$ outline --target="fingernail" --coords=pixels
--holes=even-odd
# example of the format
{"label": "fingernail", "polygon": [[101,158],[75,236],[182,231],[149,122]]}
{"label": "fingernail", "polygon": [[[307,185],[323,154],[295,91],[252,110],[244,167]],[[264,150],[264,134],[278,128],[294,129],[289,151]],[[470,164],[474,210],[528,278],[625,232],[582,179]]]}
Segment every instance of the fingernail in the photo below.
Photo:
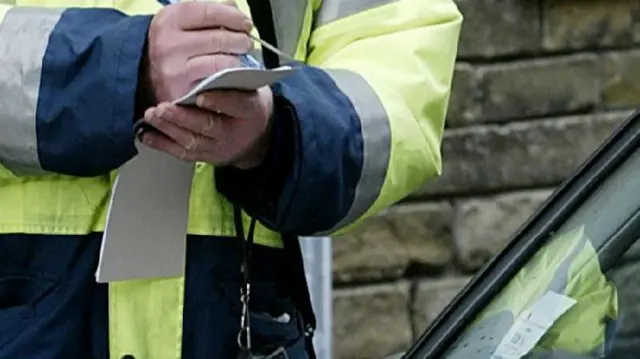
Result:
{"label": "fingernail", "polygon": [[150,137],[149,135],[143,135],[142,138],[142,142],[147,145],[152,145],[153,141]]}
{"label": "fingernail", "polygon": [[196,105],[199,107],[205,107],[206,101],[205,96],[203,95],[199,95],[196,99]]}
{"label": "fingernail", "polygon": [[246,30],[247,31],[251,31],[253,28],[253,22],[249,19],[245,19],[243,25],[243,26]]}
{"label": "fingernail", "polygon": [[149,108],[145,111],[144,115],[144,119],[148,121],[152,119],[155,115],[155,108]]}

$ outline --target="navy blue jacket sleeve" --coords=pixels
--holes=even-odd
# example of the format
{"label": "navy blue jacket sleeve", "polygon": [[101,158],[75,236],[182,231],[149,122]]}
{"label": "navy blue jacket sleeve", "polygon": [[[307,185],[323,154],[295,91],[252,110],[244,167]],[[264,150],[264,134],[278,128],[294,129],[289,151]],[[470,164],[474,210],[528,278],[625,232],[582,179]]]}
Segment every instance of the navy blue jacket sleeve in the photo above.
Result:
{"label": "navy blue jacket sleeve", "polygon": [[363,166],[363,143],[359,116],[352,102],[338,87],[330,75],[324,70],[309,66],[301,66],[295,74],[284,79],[272,87],[275,99],[274,128],[274,141],[267,159],[263,165],[255,169],[244,171],[228,167],[216,169],[216,185],[221,194],[259,220],[266,226],[282,233],[297,235],[312,235],[331,230],[345,219],[353,205]]}
{"label": "navy blue jacket sleeve", "polygon": [[136,111],[142,108],[136,104],[139,69],[145,46],[151,16],[128,16],[118,10],[103,8],[78,8],[60,9],[15,7],[8,11],[1,24],[0,41],[7,44],[8,53],[0,55],[4,74],[27,73],[21,78],[0,75],[0,94],[4,94],[0,111],[6,124],[3,129],[5,138],[0,134],[0,141],[6,145],[0,147],[0,164],[17,175],[40,175],[48,173],[58,173],[77,176],[94,176],[107,173],[117,168],[136,154],[133,138],[133,124]]}

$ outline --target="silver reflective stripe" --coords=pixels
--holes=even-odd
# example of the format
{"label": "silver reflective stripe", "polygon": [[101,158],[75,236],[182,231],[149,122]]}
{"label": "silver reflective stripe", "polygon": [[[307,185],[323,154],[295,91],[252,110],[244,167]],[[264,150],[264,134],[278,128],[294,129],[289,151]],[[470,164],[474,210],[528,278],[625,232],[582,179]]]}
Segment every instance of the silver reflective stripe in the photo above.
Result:
{"label": "silver reflective stripe", "polygon": [[276,36],[278,42],[277,47],[290,56],[294,58],[303,28],[307,6],[312,6],[308,3],[312,0],[270,0],[273,13],[273,18]]}
{"label": "silver reflective stripe", "polygon": [[376,7],[377,7],[389,4],[399,0],[323,0],[322,5],[315,17],[314,26],[316,28],[326,24]]}
{"label": "silver reflective stripe", "polygon": [[42,9],[20,7],[9,10],[0,25],[0,95],[0,163],[9,170],[18,175],[39,174],[43,173],[38,157],[36,126],[36,112],[40,83],[43,57],[48,43],[49,37],[60,17],[63,10],[59,9]]}
{"label": "silver reflective stripe", "polygon": [[363,142],[363,165],[361,175],[355,191],[355,198],[349,211],[345,217],[331,229],[324,233],[328,234],[356,220],[366,212],[378,197],[385,181],[390,157],[391,143],[391,135],[388,115],[377,95],[364,78],[352,71],[336,69],[327,69],[325,70],[334,81],[338,87],[351,101],[359,117]]}

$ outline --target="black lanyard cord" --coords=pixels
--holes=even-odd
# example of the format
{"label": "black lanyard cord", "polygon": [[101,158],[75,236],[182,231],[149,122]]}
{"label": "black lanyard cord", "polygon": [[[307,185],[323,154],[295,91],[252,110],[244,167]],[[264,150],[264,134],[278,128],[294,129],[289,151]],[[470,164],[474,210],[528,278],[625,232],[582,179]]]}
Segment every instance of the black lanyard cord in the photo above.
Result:
{"label": "black lanyard cord", "polygon": [[[273,19],[273,14],[270,0],[248,0],[247,2],[251,13],[252,19],[258,30],[261,39],[262,39],[273,46],[278,47]],[[279,59],[277,54],[267,49],[263,48],[262,54],[265,67],[271,69],[279,66]]]}
{"label": "black lanyard cord", "polygon": [[[298,237],[291,235],[283,235],[283,240],[285,257],[288,262],[290,276],[289,281],[294,293],[294,301],[303,318],[306,351],[310,359],[317,359],[312,341],[316,326],[316,321],[309,293],[301,250]],[[241,290],[241,299],[243,307],[240,331],[238,335],[238,343],[241,349],[240,358],[252,358],[251,348],[249,314],[251,255],[251,251],[254,241],[254,232],[257,220],[252,216],[246,240],[244,236],[243,222],[241,209],[234,204],[234,222],[238,239],[242,242],[243,253],[242,266],[243,284]],[[253,21],[257,28],[261,39],[275,47],[279,47],[276,36],[271,0],[247,0]],[[262,51],[263,63],[267,69],[277,68],[280,64],[278,54],[263,47]],[[266,184],[269,176],[265,175],[258,199],[263,199]]]}
{"label": "black lanyard cord", "polygon": [[241,273],[243,277],[242,281],[242,285],[240,289],[240,297],[242,308],[240,327],[237,340],[241,349],[251,350],[251,335],[250,331],[251,327],[249,311],[250,291],[251,283],[250,283],[252,252],[256,219],[252,217],[246,239],[244,236],[244,229],[241,209],[234,205],[234,222],[237,238],[242,244],[242,252]]}
{"label": "black lanyard cord", "polygon": [[[242,312],[240,332],[238,334],[238,343],[241,349],[245,349],[250,352],[251,346],[251,340],[249,316],[250,285],[251,257],[254,240],[254,234],[256,223],[256,219],[252,216],[246,239],[244,235],[242,212],[238,205],[234,205],[234,222],[237,238],[242,243],[243,255],[241,269],[243,280],[241,291]],[[278,47],[273,20],[270,0],[248,0],[248,3],[252,18],[262,39],[273,46]],[[272,52],[267,49],[263,49],[262,54],[263,58],[263,62],[266,68],[275,68],[279,66],[279,60],[278,55]],[[258,198],[263,199],[266,182],[268,176],[266,174]]]}

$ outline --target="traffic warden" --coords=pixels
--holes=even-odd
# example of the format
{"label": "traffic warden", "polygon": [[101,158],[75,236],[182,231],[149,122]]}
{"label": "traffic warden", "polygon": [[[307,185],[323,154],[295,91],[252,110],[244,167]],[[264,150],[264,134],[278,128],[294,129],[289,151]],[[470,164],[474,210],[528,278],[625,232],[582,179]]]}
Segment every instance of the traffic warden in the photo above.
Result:
{"label": "traffic warden", "polygon": [[[265,0],[250,8],[247,3],[185,2],[165,6],[153,0],[4,0],[0,6],[0,351],[0,359],[187,359],[236,358],[244,340],[238,340],[242,310],[240,298],[242,249],[237,230],[239,221],[252,235],[250,325],[253,355],[283,351],[292,359],[313,357],[304,336],[305,321],[291,292],[283,238],[342,233],[394,203],[440,174],[442,165],[440,150],[462,17],[452,0]],[[96,283],[95,275],[110,191],[118,168],[137,154],[134,125],[139,118],[153,129],[138,136],[145,146],[197,164],[190,201],[185,277]],[[270,18],[277,47],[300,62],[294,74],[255,92],[213,91],[200,96],[196,107],[176,107],[169,102],[185,94],[198,80],[224,68],[239,66],[239,55],[258,49],[247,33],[261,31],[254,14]],[[258,220],[252,232],[250,218]]]}

